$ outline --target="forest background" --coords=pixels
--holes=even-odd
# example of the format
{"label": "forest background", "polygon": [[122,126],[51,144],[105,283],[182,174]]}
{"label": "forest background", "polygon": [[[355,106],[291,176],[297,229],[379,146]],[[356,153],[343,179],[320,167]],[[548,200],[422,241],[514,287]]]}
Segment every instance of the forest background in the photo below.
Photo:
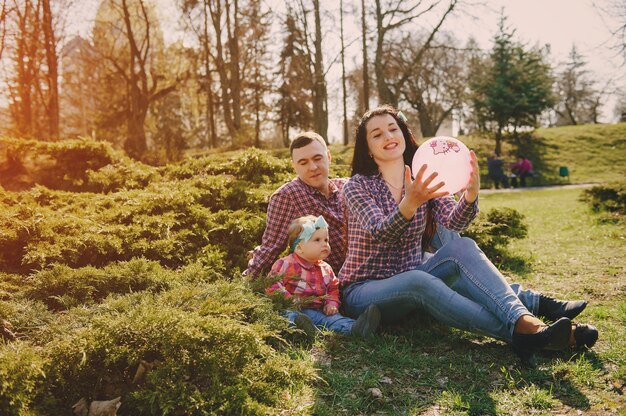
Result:
{"label": "forest background", "polygon": [[[465,133],[479,129],[499,133],[509,128],[619,121],[623,116],[626,99],[622,66],[624,59],[624,1],[585,2],[591,25],[578,30],[595,41],[578,46],[574,38],[564,54],[562,43],[558,52],[549,44],[519,35],[499,2],[452,1],[292,1],[288,2],[191,0],[149,2],[145,1],[2,0],[0,117],[3,134],[45,140],[83,136],[109,141],[135,158],[157,165],[181,159],[184,153],[201,153],[209,149],[285,146],[295,130],[311,129],[336,142],[349,143],[354,123],[366,108],[382,102],[400,106],[422,136]],[[557,10],[555,3],[537,8],[536,23],[544,25],[538,32],[568,31],[568,16],[582,8]],[[491,89],[502,89],[491,105],[514,102],[507,114],[495,115],[492,109],[481,107],[480,86],[476,83],[491,71]],[[520,75],[531,72],[540,93],[537,98],[519,92],[529,89]],[[494,63],[498,46],[509,55],[500,55],[500,68]],[[545,26],[545,19],[554,19],[554,27]],[[538,67],[530,71],[525,67],[534,61]],[[515,54],[521,52],[525,55],[515,63]],[[517,85],[506,85],[517,77]]]}

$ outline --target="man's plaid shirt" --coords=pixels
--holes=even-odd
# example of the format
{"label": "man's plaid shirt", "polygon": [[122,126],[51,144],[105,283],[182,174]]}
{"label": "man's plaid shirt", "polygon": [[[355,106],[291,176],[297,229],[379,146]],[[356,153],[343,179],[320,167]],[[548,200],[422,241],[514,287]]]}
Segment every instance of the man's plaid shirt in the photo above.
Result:
{"label": "man's plaid shirt", "polygon": [[436,222],[453,231],[462,232],[478,214],[478,200],[471,204],[467,203],[463,196],[458,202],[451,196],[434,199],[419,207],[411,220],[407,220],[400,212],[398,206],[379,172],[374,176],[354,175],[343,188],[344,200],[347,207],[348,235],[348,251],[346,260],[338,275],[342,289],[354,282],[370,279],[384,279],[416,268],[422,261],[422,248],[421,239],[426,227],[426,214],[428,206],[432,207]]}
{"label": "man's plaid shirt", "polygon": [[244,274],[255,278],[266,274],[280,255],[286,248],[288,240],[287,229],[290,223],[297,218],[308,215],[323,216],[329,225],[329,242],[332,250],[326,261],[333,269],[337,273],[344,261],[346,248],[343,234],[344,220],[342,189],[348,178],[329,179],[329,197],[327,198],[316,189],[308,185],[298,177],[282,186],[270,197],[266,220],[266,228],[264,232],[261,245],[254,250],[254,256]]}

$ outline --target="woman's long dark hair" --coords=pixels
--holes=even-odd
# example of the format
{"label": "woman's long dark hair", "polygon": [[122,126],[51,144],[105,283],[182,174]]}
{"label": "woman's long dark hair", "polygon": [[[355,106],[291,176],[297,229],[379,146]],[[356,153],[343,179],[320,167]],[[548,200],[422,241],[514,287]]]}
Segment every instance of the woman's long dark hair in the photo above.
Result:
{"label": "woman's long dark hair", "polygon": [[356,129],[356,137],[352,163],[352,171],[351,175],[360,174],[370,176],[378,173],[378,166],[370,154],[367,142],[367,134],[366,125],[369,120],[376,116],[388,114],[394,118],[402,132],[405,140],[406,147],[403,155],[405,164],[411,167],[413,156],[418,147],[413,134],[403,117],[398,117],[398,110],[389,105],[384,105],[368,111],[363,115]]}
{"label": "woman's long dark hair", "polygon": [[[418,147],[413,133],[407,124],[403,116],[398,116],[399,111],[390,105],[383,105],[367,111],[361,118],[356,130],[356,137],[352,163],[351,165],[352,169],[351,176],[358,174],[369,176],[378,173],[378,166],[374,160],[370,155],[367,139],[367,131],[366,126],[368,121],[375,116],[390,114],[396,121],[403,134],[405,141],[405,150],[403,154],[404,164],[411,168],[413,157]],[[426,217],[426,228],[422,237],[422,246],[427,249],[436,231],[436,224],[432,211],[429,206]],[[347,211],[346,213],[346,224],[347,222]]]}

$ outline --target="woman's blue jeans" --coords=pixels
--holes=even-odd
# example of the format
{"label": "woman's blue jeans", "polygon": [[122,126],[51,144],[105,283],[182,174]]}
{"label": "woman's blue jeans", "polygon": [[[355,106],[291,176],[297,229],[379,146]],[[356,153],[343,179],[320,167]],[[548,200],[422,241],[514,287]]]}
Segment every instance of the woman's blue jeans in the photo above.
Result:
{"label": "woman's blue jeans", "polygon": [[479,248],[473,240],[465,237],[451,239],[428,260],[415,269],[381,280],[368,280],[352,284],[343,291],[344,309],[346,315],[354,317],[362,313],[369,304],[376,304],[380,309],[382,322],[387,323],[397,321],[418,308],[425,310],[439,321],[450,326],[489,336],[507,341],[511,340],[516,321],[522,316],[530,313],[505,279]]}
{"label": "woman's blue jeans", "polygon": [[[529,289],[524,289],[520,284],[514,283],[509,285],[522,303],[533,315],[537,315],[539,311],[540,293],[534,291]],[[436,228],[436,232],[431,242],[431,246],[436,249],[443,247],[447,243],[455,239],[461,238],[459,233],[450,230],[438,224]],[[455,285],[459,280],[451,283],[451,288],[456,291],[462,290],[462,288],[457,288]]]}

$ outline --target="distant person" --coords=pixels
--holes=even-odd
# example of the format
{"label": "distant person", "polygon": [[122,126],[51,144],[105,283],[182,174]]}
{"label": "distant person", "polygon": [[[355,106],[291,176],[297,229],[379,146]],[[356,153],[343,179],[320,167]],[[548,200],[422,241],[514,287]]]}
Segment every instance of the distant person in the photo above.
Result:
{"label": "distant person", "polygon": [[522,155],[518,155],[517,161],[512,167],[512,172],[515,176],[512,177],[512,181],[513,187],[517,187],[517,178],[519,178],[521,187],[526,187],[526,177],[532,175],[533,171],[533,166],[531,161]]}
{"label": "distant person", "polygon": [[488,175],[490,179],[494,182],[496,189],[499,189],[501,184],[505,188],[509,188],[509,183],[508,178],[504,171],[504,161],[500,158],[498,153],[494,152],[488,159],[487,163],[488,169]]}
{"label": "distant person", "polygon": [[300,312],[286,311],[288,320],[305,332],[311,339],[314,335],[316,327],[340,333],[357,335],[364,337],[375,333],[380,321],[380,312],[374,304],[367,307],[356,320],[343,316],[339,313],[340,299],[338,280],[329,264],[323,261],[331,254],[328,225],[322,216],[304,216],[293,221],[288,228],[288,246],[290,254],[276,261],[270,272],[270,276],[276,276],[281,278],[265,290],[268,294],[281,293],[287,298],[297,298],[294,304],[301,306]]}

